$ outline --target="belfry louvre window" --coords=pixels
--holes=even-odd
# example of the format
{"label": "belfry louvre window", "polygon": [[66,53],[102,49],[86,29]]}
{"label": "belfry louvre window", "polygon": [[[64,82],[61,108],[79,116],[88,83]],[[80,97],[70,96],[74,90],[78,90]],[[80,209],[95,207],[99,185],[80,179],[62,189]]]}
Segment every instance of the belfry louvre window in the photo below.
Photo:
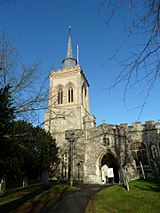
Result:
{"label": "belfry louvre window", "polygon": [[58,104],[63,104],[63,90],[61,89],[59,89],[57,99]]}
{"label": "belfry louvre window", "polygon": [[71,86],[68,90],[68,100],[69,104],[71,102],[73,102],[73,88]]}

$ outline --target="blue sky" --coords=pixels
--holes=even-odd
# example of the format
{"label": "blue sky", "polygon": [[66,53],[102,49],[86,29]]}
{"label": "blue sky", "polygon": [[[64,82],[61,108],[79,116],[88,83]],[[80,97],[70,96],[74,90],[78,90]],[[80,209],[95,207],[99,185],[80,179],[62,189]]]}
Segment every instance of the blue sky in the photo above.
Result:
{"label": "blue sky", "polygon": [[[103,122],[110,123],[128,123],[130,124],[138,119],[139,109],[129,110],[139,105],[143,97],[139,92],[141,85],[137,88],[128,92],[127,101],[128,111],[123,102],[123,84],[110,91],[102,89],[110,86],[113,82],[114,78],[121,68],[118,64],[119,60],[127,55],[135,40],[129,46],[125,46],[122,50],[120,55],[113,61],[107,60],[121,44],[124,37],[122,33],[123,19],[127,11],[127,6],[122,8],[112,21],[109,29],[105,24],[108,11],[104,7],[99,14],[98,11],[101,0],[83,0],[79,1],[71,0],[16,0],[15,3],[10,5],[4,1],[0,1],[0,28],[5,31],[9,39],[15,40],[20,55],[22,63],[31,63],[35,61],[41,61],[41,69],[48,74],[51,66],[55,69],[60,69],[62,61],[66,54],[68,35],[67,29],[68,25],[72,25],[72,43],[75,57],[76,55],[76,45],[78,44],[80,48],[80,64],[90,84],[90,106],[91,112],[97,117],[97,125]],[[144,122],[148,120],[160,120],[160,112],[158,104],[160,92],[158,84],[153,89],[152,95],[148,100],[139,121]],[[40,113],[41,120],[43,120],[43,114]]]}

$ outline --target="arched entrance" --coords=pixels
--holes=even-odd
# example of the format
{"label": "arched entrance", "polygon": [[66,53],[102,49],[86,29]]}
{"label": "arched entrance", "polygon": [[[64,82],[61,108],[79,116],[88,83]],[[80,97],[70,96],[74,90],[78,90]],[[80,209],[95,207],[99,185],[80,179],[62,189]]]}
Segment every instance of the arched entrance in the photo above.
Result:
{"label": "arched entrance", "polygon": [[[101,165],[100,163],[101,169],[106,167],[107,168],[112,168],[111,172],[112,171],[113,171],[114,177],[114,181],[115,183],[119,183],[119,175],[118,168],[119,170],[118,165],[118,164],[117,160],[113,154],[111,153],[108,153],[104,154],[101,160]],[[103,173],[102,175],[104,175]],[[106,181],[107,183],[107,180]]]}

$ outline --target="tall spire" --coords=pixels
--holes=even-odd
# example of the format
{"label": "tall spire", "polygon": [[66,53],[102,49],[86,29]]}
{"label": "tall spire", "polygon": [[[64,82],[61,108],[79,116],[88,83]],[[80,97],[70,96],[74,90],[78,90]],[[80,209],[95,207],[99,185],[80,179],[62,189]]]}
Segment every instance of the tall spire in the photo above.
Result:
{"label": "tall spire", "polygon": [[71,33],[71,26],[69,26],[68,29],[69,33],[68,46],[66,57],[62,62],[62,69],[69,69],[74,67],[77,66],[77,60],[74,58],[72,48]]}
{"label": "tall spire", "polygon": [[72,45],[71,39],[71,35],[69,33],[68,46],[66,58],[73,58]]}

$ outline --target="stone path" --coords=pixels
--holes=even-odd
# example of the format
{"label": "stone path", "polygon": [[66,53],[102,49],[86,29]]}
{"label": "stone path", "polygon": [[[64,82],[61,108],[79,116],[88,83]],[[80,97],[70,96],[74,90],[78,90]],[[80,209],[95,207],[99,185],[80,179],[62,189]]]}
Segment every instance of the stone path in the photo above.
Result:
{"label": "stone path", "polygon": [[77,187],[77,191],[74,192],[69,194],[65,194],[51,207],[45,211],[43,212],[46,213],[84,213],[89,201],[94,194],[104,188],[108,186],[104,185],[82,185]]}

